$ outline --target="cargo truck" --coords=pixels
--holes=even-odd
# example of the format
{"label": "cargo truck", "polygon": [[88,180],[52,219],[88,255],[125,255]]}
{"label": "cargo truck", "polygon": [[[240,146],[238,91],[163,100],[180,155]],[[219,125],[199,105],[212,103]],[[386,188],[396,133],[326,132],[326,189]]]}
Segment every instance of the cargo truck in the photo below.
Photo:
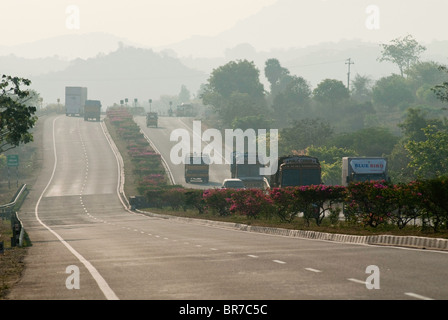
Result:
{"label": "cargo truck", "polygon": [[269,188],[269,183],[264,175],[260,174],[260,169],[266,167],[259,160],[256,154],[246,153],[232,152],[232,161],[230,165],[231,175],[231,179],[238,179],[242,180],[246,188],[250,188],[265,189]]}
{"label": "cargo truck", "polygon": [[209,171],[210,159],[208,155],[204,154],[198,154],[192,153],[187,155],[185,159],[185,180],[188,184],[192,179],[200,179],[202,182],[207,183],[209,182]]}
{"label": "cargo truck", "polygon": [[153,126],[157,128],[158,126],[158,114],[155,112],[148,112],[146,116],[146,123],[147,127]]}
{"label": "cargo truck", "polygon": [[83,116],[84,109],[85,103],[87,99],[87,88],[83,87],[65,87],[65,98],[66,116]]}
{"label": "cargo truck", "polygon": [[93,119],[97,121],[100,121],[101,111],[101,102],[98,100],[86,100],[84,108],[84,120],[87,121],[91,119]]}
{"label": "cargo truck", "polygon": [[322,183],[321,172],[321,166],[318,158],[309,156],[299,155],[290,155],[288,156],[283,156],[278,158],[278,168],[275,174],[270,176],[270,186],[278,188],[289,187],[313,185],[318,185]]}
{"label": "cargo truck", "polygon": [[376,181],[389,180],[387,172],[387,159],[380,157],[342,157],[342,185],[346,186],[352,182],[372,181]]}

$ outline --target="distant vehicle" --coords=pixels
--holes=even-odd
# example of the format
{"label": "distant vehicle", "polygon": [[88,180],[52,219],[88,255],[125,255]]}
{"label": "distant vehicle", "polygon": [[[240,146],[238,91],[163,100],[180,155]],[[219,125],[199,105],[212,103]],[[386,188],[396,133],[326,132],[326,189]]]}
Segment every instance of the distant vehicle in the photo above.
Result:
{"label": "distant vehicle", "polygon": [[66,116],[83,116],[84,109],[85,103],[87,99],[87,88],[83,87],[65,87],[65,100]]}
{"label": "distant vehicle", "polygon": [[275,174],[270,177],[270,186],[279,188],[296,186],[317,185],[322,184],[321,173],[321,166],[319,160],[315,157],[290,155],[292,156],[283,156],[278,159],[278,168]]}
{"label": "distant vehicle", "polygon": [[373,181],[389,180],[387,169],[387,159],[380,157],[342,157],[342,185],[346,186],[352,182]]}
{"label": "distant vehicle", "polygon": [[246,187],[244,183],[241,179],[237,179],[233,178],[234,179],[225,179],[222,184],[222,187],[220,188],[227,189],[246,189]]}
{"label": "distant vehicle", "polygon": [[192,117],[196,115],[196,112],[194,106],[191,104],[186,104],[182,103],[182,104],[177,106],[176,109],[176,116],[179,117]]}
{"label": "distant vehicle", "polygon": [[154,127],[158,127],[158,116],[157,112],[148,112],[146,116],[146,123],[147,127],[154,126]]}
{"label": "distant vehicle", "polygon": [[96,121],[100,121],[101,111],[101,101],[97,100],[86,100],[84,108],[84,120],[87,121],[91,119],[95,119]]}
{"label": "distant vehicle", "polygon": [[232,152],[232,162],[230,166],[231,174],[231,178],[238,179],[242,180],[246,188],[251,188],[266,189],[269,185],[264,175],[260,174],[260,169],[266,166],[261,164],[256,154],[246,153]]}
{"label": "distant vehicle", "polygon": [[187,155],[185,161],[185,180],[188,184],[192,179],[200,179],[202,182],[207,183],[209,182],[209,168],[210,160],[208,155],[204,154],[198,154],[192,153]]}

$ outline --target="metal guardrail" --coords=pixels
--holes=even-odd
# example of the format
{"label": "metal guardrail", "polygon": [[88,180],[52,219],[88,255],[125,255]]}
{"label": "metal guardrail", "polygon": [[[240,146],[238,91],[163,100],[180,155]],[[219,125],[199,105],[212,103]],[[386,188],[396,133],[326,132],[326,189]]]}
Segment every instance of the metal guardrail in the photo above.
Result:
{"label": "metal guardrail", "polygon": [[13,235],[11,238],[11,247],[17,246],[22,246],[23,242],[24,234],[24,230],[23,225],[21,221],[17,215],[16,208],[22,196],[27,190],[27,185],[23,184],[18,190],[15,195],[13,199],[10,203],[4,205],[0,205],[0,214],[2,218],[9,218],[11,221],[11,226]]}
{"label": "metal guardrail", "polygon": [[14,208],[21,196],[26,190],[27,186],[26,184],[23,184],[18,190],[14,196],[12,202],[9,203],[4,205],[0,205],[0,212],[7,212],[9,209],[9,211],[13,208]]}

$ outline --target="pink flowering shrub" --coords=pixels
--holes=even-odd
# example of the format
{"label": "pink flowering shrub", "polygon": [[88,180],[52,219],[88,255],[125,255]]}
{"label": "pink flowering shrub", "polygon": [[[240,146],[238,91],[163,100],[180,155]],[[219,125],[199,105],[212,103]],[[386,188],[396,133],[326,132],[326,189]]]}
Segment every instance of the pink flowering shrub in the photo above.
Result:
{"label": "pink flowering shrub", "polygon": [[285,188],[273,188],[269,190],[269,196],[271,200],[272,205],[275,210],[275,214],[279,217],[281,221],[290,222],[294,219],[301,210],[302,206],[296,194],[296,188],[292,187],[287,187]]}
{"label": "pink flowering shrub", "polygon": [[204,190],[203,194],[203,198],[206,206],[213,212],[217,213],[221,216],[226,216],[230,215],[231,199],[232,195],[237,190],[227,189],[210,189],[208,190]]}
{"label": "pink flowering shrub", "polygon": [[229,209],[230,213],[244,215],[251,218],[257,218],[261,213],[265,213],[268,217],[272,209],[273,200],[260,189],[245,189],[243,190],[235,190],[228,201],[231,204]]}
{"label": "pink flowering shrub", "polygon": [[315,220],[316,225],[320,225],[327,214],[331,213],[335,210],[335,206],[342,202],[345,192],[345,188],[341,186],[312,185],[306,186],[296,187],[294,193],[298,203],[297,205],[300,209],[307,224],[309,225],[310,220]]}

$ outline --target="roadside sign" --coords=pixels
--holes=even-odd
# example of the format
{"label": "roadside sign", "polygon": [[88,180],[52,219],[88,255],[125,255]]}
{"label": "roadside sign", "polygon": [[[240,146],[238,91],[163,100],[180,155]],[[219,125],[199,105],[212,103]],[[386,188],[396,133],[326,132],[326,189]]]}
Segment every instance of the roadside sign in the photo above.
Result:
{"label": "roadside sign", "polygon": [[19,159],[18,155],[7,155],[7,166],[10,167],[18,167],[19,165]]}

